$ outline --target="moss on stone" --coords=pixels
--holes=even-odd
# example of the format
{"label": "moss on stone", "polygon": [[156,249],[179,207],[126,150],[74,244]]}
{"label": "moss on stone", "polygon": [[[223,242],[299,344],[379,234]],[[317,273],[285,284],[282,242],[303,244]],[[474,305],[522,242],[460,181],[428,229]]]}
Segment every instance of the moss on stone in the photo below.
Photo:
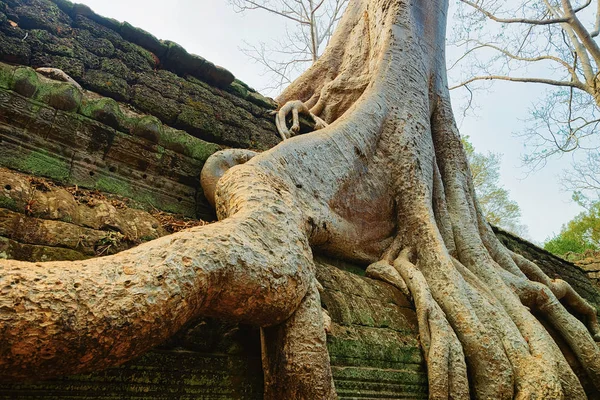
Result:
{"label": "moss on stone", "polygon": [[[163,133],[163,125],[159,119],[153,116],[146,115],[134,121],[131,131],[132,134],[146,139],[154,143],[159,143],[161,137]],[[164,147],[163,150],[164,153]]]}
{"label": "moss on stone", "polygon": [[173,201],[165,201],[160,199],[148,192],[143,193],[134,193],[130,197],[144,205],[149,206],[147,209],[156,208],[168,212],[176,214],[184,215],[190,217],[195,216],[195,211],[191,208],[184,205],[179,202]]}
{"label": "moss on stone", "polygon": [[74,5],[73,3],[67,0],[52,0],[62,11],[69,15],[72,13]]}
{"label": "moss on stone", "polygon": [[101,70],[109,73],[115,76],[128,80],[131,73],[127,66],[119,59],[115,59],[103,58],[101,64]]}
{"label": "moss on stone", "polygon": [[57,109],[70,112],[77,111],[81,105],[82,99],[82,94],[80,90],[72,84],[64,82],[48,82],[46,83],[40,84],[38,90],[35,95],[35,99],[43,102]]}
{"label": "moss on stone", "polygon": [[173,99],[163,97],[160,92],[147,87],[143,85],[137,85],[133,86],[132,97],[132,104],[144,112],[158,117],[161,121],[167,124],[170,124],[176,121],[177,116],[180,112],[181,104],[177,101]]}
{"label": "moss on stone", "polygon": [[6,64],[2,63],[0,63],[0,87],[2,88],[9,89],[11,86],[12,81],[14,72],[14,68]]}
{"label": "moss on stone", "polygon": [[105,38],[100,38],[96,37],[91,33],[87,30],[80,30],[75,38],[77,43],[79,44],[88,51],[98,56],[103,57],[112,57],[115,52],[115,48],[113,44],[109,39]]}
{"label": "moss on stone", "polygon": [[[214,112],[207,106],[199,102],[195,102],[192,106],[188,105],[182,107],[181,112],[177,118],[176,126],[196,135],[205,137],[209,140],[220,137],[221,135],[221,130],[214,116]],[[202,104],[202,107],[198,106]]]}
{"label": "moss on stone", "polygon": [[135,27],[131,25],[127,22],[123,22],[121,26],[120,32],[124,39],[132,42],[151,51],[158,57],[163,57],[168,47],[151,34],[139,28]]}
{"label": "moss on stone", "polygon": [[9,155],[5,157],[0,157],[0,164],[4,166],[34,175],[46,177],[62,182],[66,182],[70,175],[70,163],[58,158],[48,155],[44,149],[40,151],[33,151],[17,156],[13,155]]}
{"label": "moss on stone", "polygon": [[123,79],[107,72],[98,70],[87,70],[83,81],[87,86],[87,88],[102,95],[111,97],[119,101],[127,101],[129,97],[128,91],[129,87],[126,81]]}
{"label": "moss on stone", "polygon": [[31,57],[31,49],[28,43],[19,38],[0,35],[0,61],[4,61],[16,64],[24,65],[28,65]]}
{"label": "moss on stone", "polygon": [[274,109],[277,107],[277,103],[271,99],[263,96],[258,93],[254,92],[249,92],[249,93],[246,99],[255,104],[261,107],[263,107],[269,109]]}
{"label": "moss on stone", "polygon": [[236,79],[228,88],[228,90],[237,96],[244,99],[248,96],[249,93],[247,85],[246,85],[242,82]]}
{"label": "moss on stone", "polygon": [[0,208],[4,208],[13,211],[17,212],[21,211],[18,206],[16,202],[13,198],[6,196],[0,196]]}
{"label": "moss on stone", "polygon": [[84,100],[81,105],[79,112],[85,116],[103,123],[117,129],[122,128],[125,124],[125,120],[126,118],[122,112],[117,102],[111,98],[103,98],[95,100]]}
{"label": "moss on stone", "polygon": [[220,150],[221,146],[207,142],[190,135],[185,132],[171,128],[165,128],[160,138],[158,143],[166,148],[199,160],[204,161],[215,152]]}
{"label": "moss on stone", "polygon": [[110,177],[103,176],[99,178],[96,182],[94,186],[98,190],[119,195],[126,197],[132,197],[132,191],[130,185],[125,182],[121,180]]}
{"label": "moss on stone", "polygon": [[116,49],[115,56],[117,57],[132,71],[138,72],[151,71],[161,62],[148,51],[132,43],[125,42],[124,50]]}
{"label": "moss on stone", "polygon": [[85,67],[83,62],[77,58],[47,54],[40,55],[36,54],[32,60],[32,64],[48,67],[57,68],[63,71],[79,83],[84,75]]}
{"label": "moss on stone", "polygon": [[23,261],[35,262],[42,261],[54,261],[58,260],[65,261],[71,261],[89,258],[83,254],[73,250],[65,248],[50,246],[35,245],[22,243],[0,236],[0,258],[5,258]]}
{"label": "moss on stone", "polygon": [[32,68],[26,67],[18,67],[14,72],[11,83],[10,88],[14,91],[26,97],[33,97],[37,92],[40,85],[39,79],[37,74]]}

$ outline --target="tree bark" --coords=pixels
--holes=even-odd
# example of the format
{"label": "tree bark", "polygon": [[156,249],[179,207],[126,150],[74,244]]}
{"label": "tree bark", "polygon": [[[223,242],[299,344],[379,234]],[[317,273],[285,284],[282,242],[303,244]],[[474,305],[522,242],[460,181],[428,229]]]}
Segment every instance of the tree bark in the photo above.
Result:
{"label": "tree bark", "polygon": [[[280,96],[279,103],[298,100],[330,125],[318,131],[290,139],[263,154],[223,156],[213,163],[216,179],[207,178],[220,222],[163,238],[114,256],[76,263],[24,263],[1,260],[0,291],[0,376],[5,379],[84,372],[125,362],[167,337],[193,316],[208,315],[261,325],[266,398],[335,399],[311,252],[319,251],[351,261],[396,269],[380,276],[395,276],[393,283],[412,294],[417,310],[429,372],[431,398],[525,399],[586,398],[580,384],[550,335],[529,310],[539,311],[565,339],[590,377],[600,387],[600,351],[585,326],[567,312],[543,278],[532,283],[493,234],[477,205],[465,155],[450,107],[445,70],[444,43],[447,2],[443,0],[352,0],[325,54]],[[568,305],[588,310],[583,299],[570,296]]]}

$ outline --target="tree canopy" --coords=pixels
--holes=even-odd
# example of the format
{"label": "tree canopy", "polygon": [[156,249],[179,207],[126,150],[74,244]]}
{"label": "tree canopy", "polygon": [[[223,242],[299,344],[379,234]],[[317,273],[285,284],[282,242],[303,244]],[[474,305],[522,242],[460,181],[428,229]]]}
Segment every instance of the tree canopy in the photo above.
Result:
{"label": "tree canopy", "polygon": [[600,250],[600,201],[592,204],[589,209],[581,213],[564,225],[559,233],[544,243],[544,248],[553,253],[561,256],[570,252],[575,253],[583,253],[588,250]]}

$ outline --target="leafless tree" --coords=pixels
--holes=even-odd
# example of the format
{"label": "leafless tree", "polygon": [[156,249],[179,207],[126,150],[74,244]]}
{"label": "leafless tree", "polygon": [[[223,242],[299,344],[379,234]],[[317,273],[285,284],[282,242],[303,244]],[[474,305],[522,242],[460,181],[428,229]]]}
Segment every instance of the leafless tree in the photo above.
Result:
{"label": "leafless tree", "polygon": [[460,49],[462,55],[448,64],[457,83],[451,85],[451,89],[463,88],[468,90],[469,105],[474,90],[494,80],[500,80],[523,83],[539,83],[547,86],[546,96],[533,106],[522,134],[531,150],[523,160],[533,168],[543,166],[549,156],[576,151],[593,154],[600,146],[599,126],[600,122],[600,48],[597,42],[600,22],[600,2],[569,0],[521,0],[515,1],[495,0],[460,0],[456,12],[457,20],[450,45]]}
{"label": "leafless tree", "polygon": [[262,42],[255,44],[246,42],[246,47],[241,49],[250,59],[264,67],[264,71],[270,78],[271,84],[261,89],[273,92],[277,92],[290,83],[297,76],[317,60],[327,44],[349,0],[228,0],[237,12],[243,12],[249,10],[261,10],[286,19],[289,23],[281,37],[275,38],[269,43]]}

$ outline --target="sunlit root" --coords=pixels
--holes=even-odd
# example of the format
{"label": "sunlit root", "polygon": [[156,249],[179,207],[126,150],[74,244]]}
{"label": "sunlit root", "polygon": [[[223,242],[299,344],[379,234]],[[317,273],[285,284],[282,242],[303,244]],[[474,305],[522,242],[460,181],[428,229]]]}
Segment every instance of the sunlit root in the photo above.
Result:
{"label": "sunlit root", "polygon": [[264,374],[264,399],[268,400],[293,399],[314,399],[333,400],[337,398],[331,370],[329,356],[327,350],[326,327],[319,292],[316,284],[316,279],[313,279],[306,295],[293,315],[283,323],[277,326],[261,328],[262,361]]}
{"label": "sunlit root", "polygon": [[332,320],[327,310],[326,309],[322,309],[322,313],[324,329],[326,333],[331,333]]}
{"label": "sunlit root", "polygon": [[598,323],[597,312],[595,308],[584,299],[572,288],[570,284],[560,279],[551,279],[534,263],[528,260],[522,256],[513,252],[509,253],[517,265],[526,276],[532,281],[541,283],[547,286],[558,300],[563,300],[564,303],[574,311],[586,318],[586,325],[592,336],[595,341],[600,341],[600,327]]}
{"label": "sunlit root", "polygon": [[60,69],[56,68],[41,67],[36,69],[36,73],[37,72],[53,80],[61,81],[66,82],[74,86],[80,90],[82,90],[81,85],[72,78],[70,76]]}
{"label": "sunlit root", "polygon": [[430,399],[469,399],[469,387],[466,364],[462,346],[454,331],[448,322],[444,313],[432,296],[424,276],[410,260],[410,251],[405,248],[393,262],[393,266],[385,259],[370,265],[367,269],[367,276],[385,281],[396,287],[403,292],[407,289],[412,296],[416,310],[419,329],[419,335],[427,365],[429,383]]}
{"label": "sunlit root", "polygon": [[215,207],[215,199],[216,187],[219,180],[229,169],[236,165],[244,164],[258,153],[250,150],[242,149],[226,149],[214,153],[208,158],[203,167],[200,178],[201,180],[201,186],[204,192],[205,197],[212,206]]}
{"label": "sunlit root", "polygon": [[[321,129],[327,126],[327,123],[311,112],[303,102],[298,100],[288,102],[280,108],[276,115],[276,127],[283,141],[297,134],[300,130],[299,113],[302,113],[311,117],[315,123],[314,127],[315,131]],[[286,122],[286,118],[292,112],[292,126],[288,129]]]}
{"label": "sunlit root", "polygon": [[585,325],[566,310],[549,287],[544,284],[517,277],[509,273],[503,273],[502,277],[509,286],[513,288],[524,305],[542,314],[545,320],[549,322],[563,338],[575,355],[597,389],[600,389],[600,349],[589,333]]}

